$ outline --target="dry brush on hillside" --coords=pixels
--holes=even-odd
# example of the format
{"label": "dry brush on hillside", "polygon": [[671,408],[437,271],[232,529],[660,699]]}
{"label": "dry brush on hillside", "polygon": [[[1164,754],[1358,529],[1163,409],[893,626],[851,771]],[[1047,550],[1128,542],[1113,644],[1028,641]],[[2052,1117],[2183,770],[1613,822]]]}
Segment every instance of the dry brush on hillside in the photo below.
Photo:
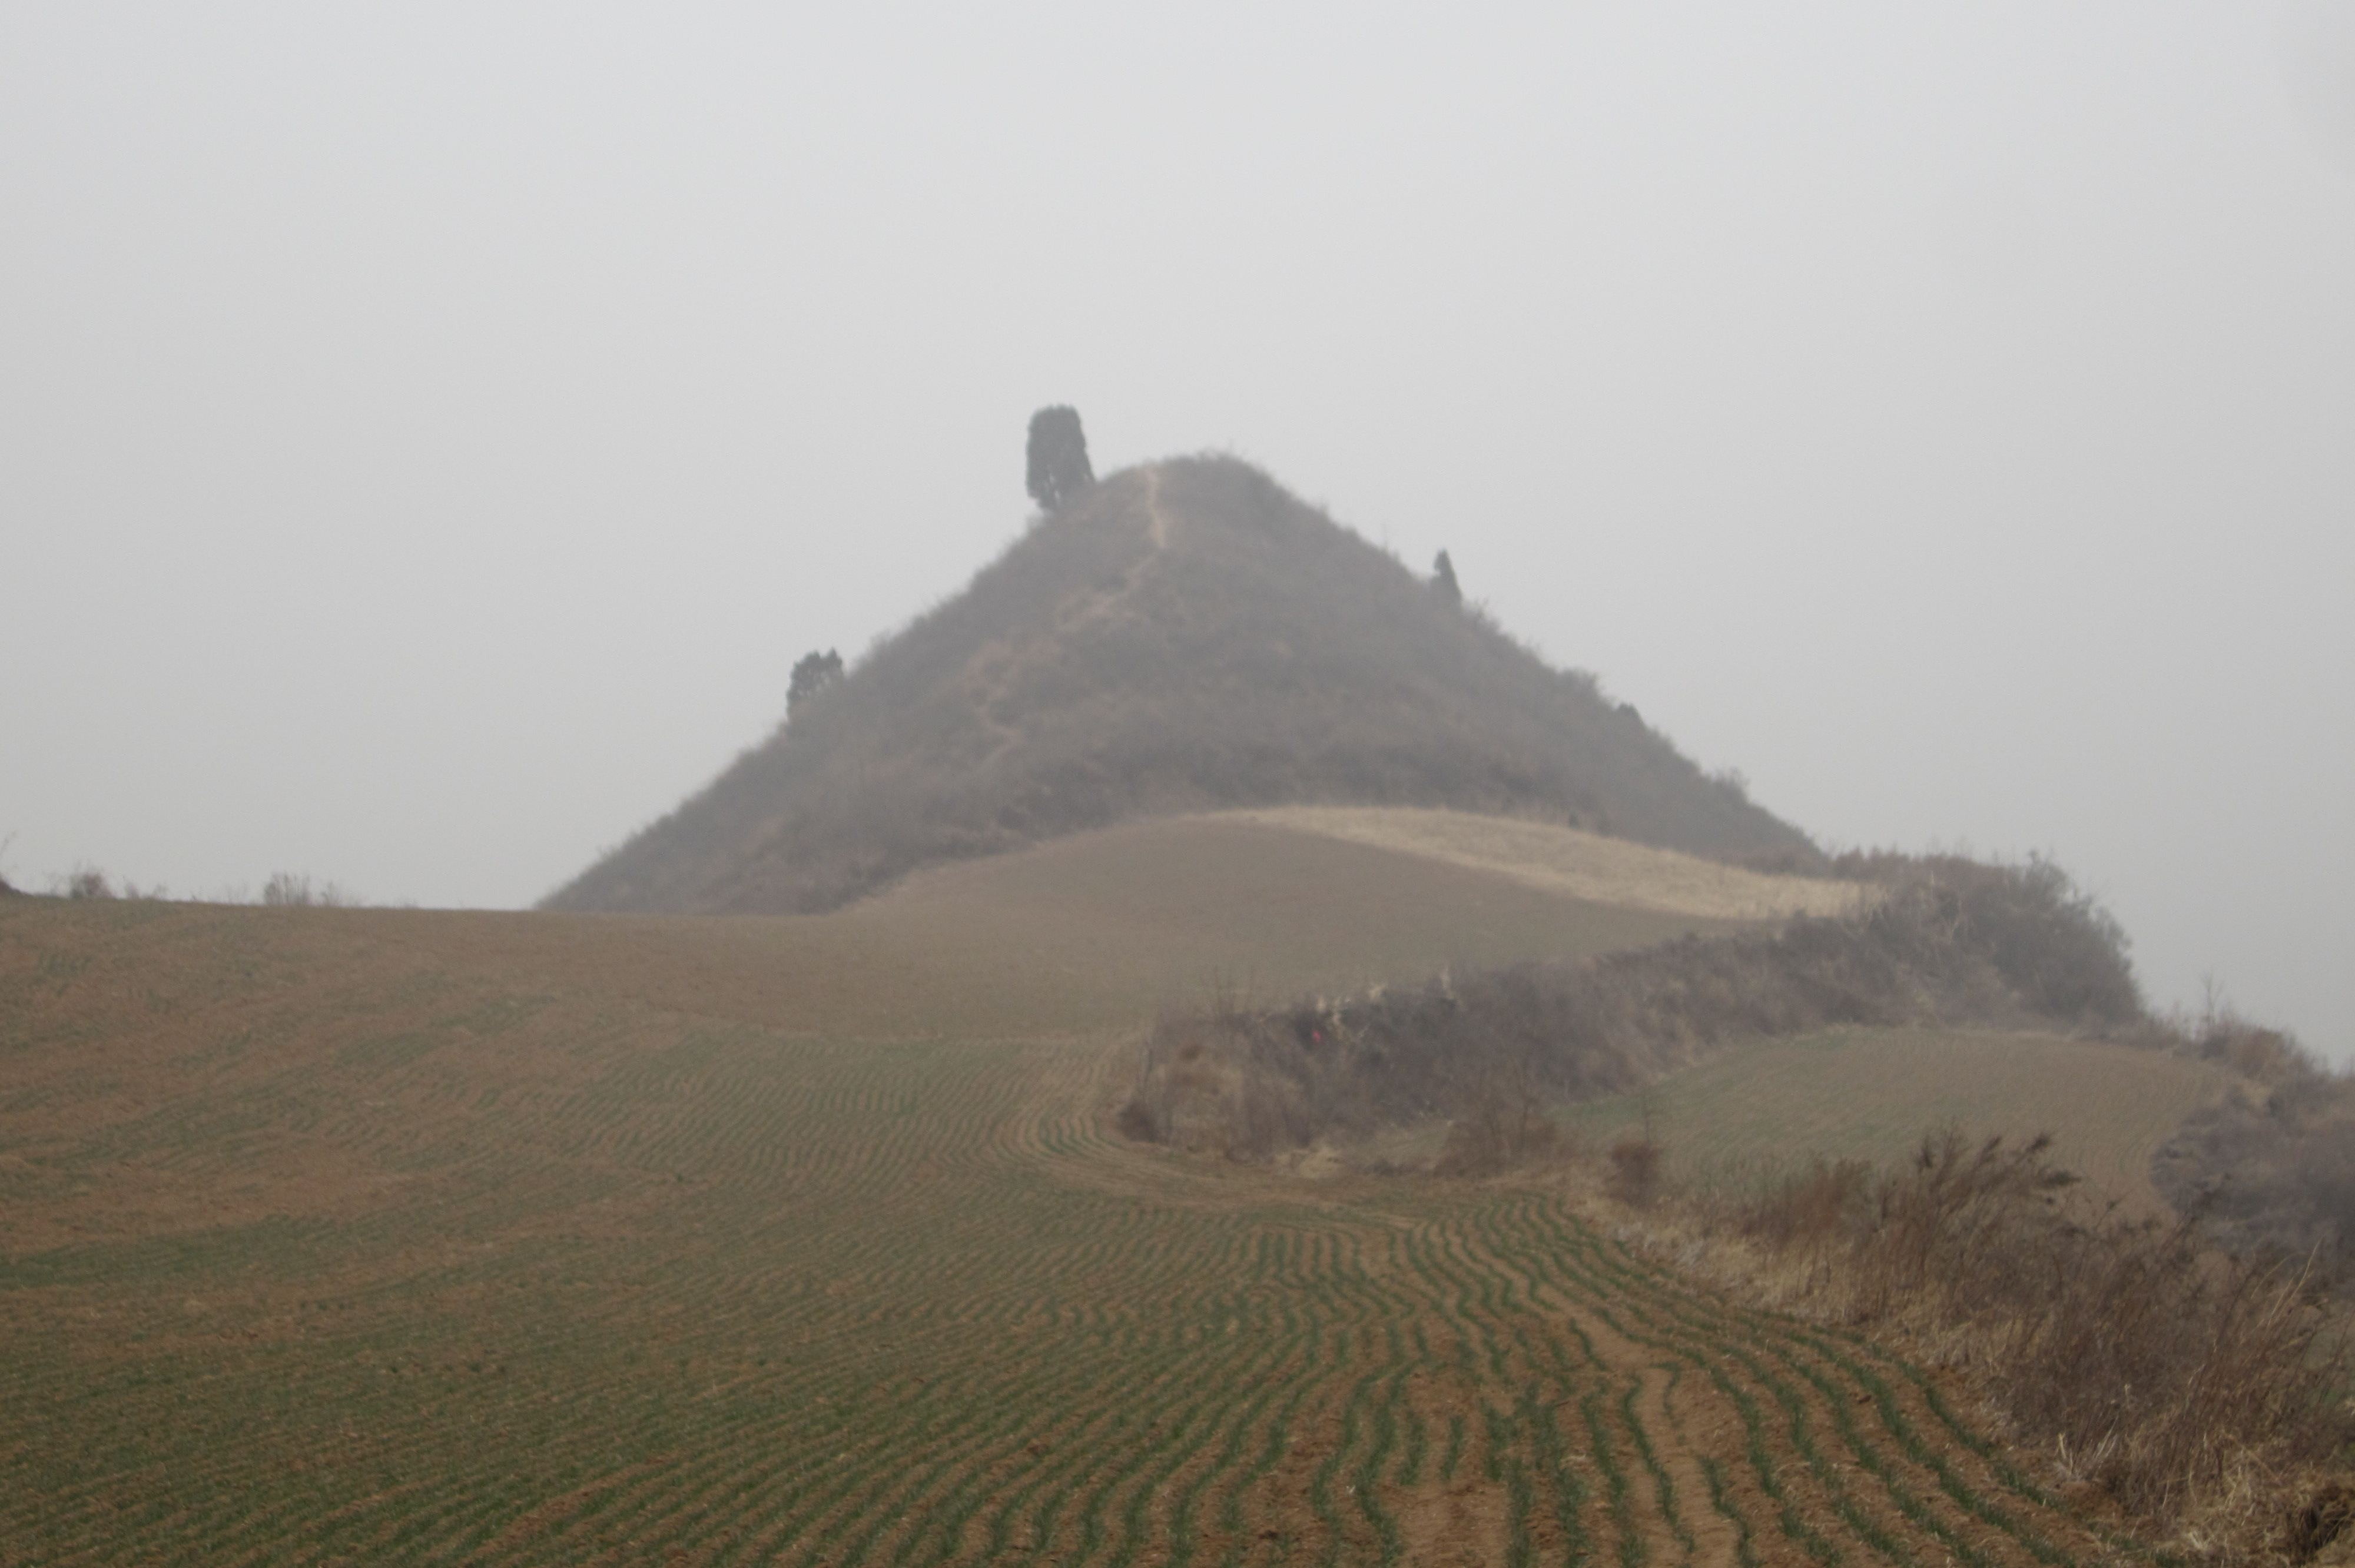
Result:
{"label": "dry brush on hillside", "polygon": [[1920,1361],[1963,1369],[2025,1443],[2068,1481],[2099,1487],[2147,1530],[2212,1560],[2307,1560],[2346,1529],[2344,1455],[2355,1436],[2355,1383],[2342,1314],[2314,1271],[2290,1259],[2220,1254],[2195,1215],[2162,1221],[2102,1204],[2052,1159],[2050,1140],[1972,1139],[1951,1127],[1925,1138],[1912,1161],[1895,1170],[1818,1159],[1741,1191],[1680,1194],[1637,1224],[1654,1251],[1673,1252],[1757,1303],[1892,1339]]}
{"label": "dry brush on hillside", "polygon": [[1806,837],[1749,801],[1730,779],[1710,778],[1587,674],[1550,667],[1474,606],[1450,603],[1393,556],[1231,457],[1176,459],[1106,477],[1031,527],[956,595],[876,645],[703,791],[550,897],[551,908],[749,912],[826,910],[859,897],[922,865],[984,855],[1134,818],[1302,802],[1444,807],[1569,823],[1695,853],[1795,866],[1821,863]]}
{"label": "dry brush on hillside", "polygon": [[2161,1190],[2179,1208],[2201,1212],[2212,1234],[2237,1253],[2306,1259],[2345,1291],[2355,1287],[2355,1077],[2330,1069],[2292,1037],[2228,1014],[2203,1019],[2181,1037],[2178,1048],[2237,1074],[2235,1093],[2193,1115],[2159,1152],[2153,1171]]}
{"label": "dry brush on hillside", "polygon": [[1628,1091],[1730,1043],[1844,1024],[2020,1023],[2123,1032],[2144,1016],[2118,926],[2049,861],[1998,866],[1944,856],[1880,863],[1876,895],[1852,916],[1796,918],[1775,930],[1698,938],[1572,963],[1532,964],[1272,1009],[1250,1009],[1231,999],[1162,1016],[1146,1038],[1137,1085],[1120,1118],[1130,1136],[1258,1158],[1325,1137],[1452,1118],[1457,1125],[1454,1161],[1469,1167],[1509,1159],[1518,1141],[1535,1135],[1538,1106]]}

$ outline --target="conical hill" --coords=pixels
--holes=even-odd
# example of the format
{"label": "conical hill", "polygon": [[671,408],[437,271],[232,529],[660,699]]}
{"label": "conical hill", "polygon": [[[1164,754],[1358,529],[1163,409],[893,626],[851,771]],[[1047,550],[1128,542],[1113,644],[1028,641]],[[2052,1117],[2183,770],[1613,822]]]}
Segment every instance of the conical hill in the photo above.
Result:
{"label": "conical hill", "polygon": [[549,908],[656,911],[809,911],[840,905],[925,863],[988,853],[1135,816],[1303,802],[1428,806],[1538,817],[1703,855],[1799,865],[1816,858],[1806,838],[1700,770],[1582,674],[1553,670],[1487,620],[1240,461],[1196,456],[1134,468],[1106,478],[1031,528],[957,596],[922,616],[798,705],[791,720],[704,789],[548,899]]}

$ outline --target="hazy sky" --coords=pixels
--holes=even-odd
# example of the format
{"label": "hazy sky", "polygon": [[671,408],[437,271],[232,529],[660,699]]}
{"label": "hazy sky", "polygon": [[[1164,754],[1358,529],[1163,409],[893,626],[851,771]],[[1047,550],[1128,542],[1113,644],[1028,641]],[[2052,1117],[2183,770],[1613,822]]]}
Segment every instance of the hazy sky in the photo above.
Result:
{"label": "hazy sky", "polygon": [[81,862],[186,895],[304,871],[386,902],[526,906],[697,787],[777,722],[793,660],[814,646],[855,653],[959,586],[1022,527],[1024,425],[1043,402],[1081,408],[1100,470],[1207,447],[1236,450],[1419,568],[1446,546],[1467,591],[1556,662],[1593,670],[1708,768],[1738,767],[1761,801],[1829,843],[2051,852],[2122,916],[2155,998],[2197,1001],[2203,980],[2338,1055],[2354,1051],[2355,667],[2355,4],[2174,4],[1035,6],[0,5],[0,872],[37,890]]}

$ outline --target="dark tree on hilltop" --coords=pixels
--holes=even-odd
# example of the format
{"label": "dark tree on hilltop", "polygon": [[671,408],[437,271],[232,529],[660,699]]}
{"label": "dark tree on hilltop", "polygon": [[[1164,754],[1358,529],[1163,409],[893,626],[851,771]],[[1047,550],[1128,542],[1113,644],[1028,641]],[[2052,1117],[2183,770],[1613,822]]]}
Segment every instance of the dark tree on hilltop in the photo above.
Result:
{"label": "dark tree on hilltop", "polygon": [[797,662],[792,672],[788,694],[788,722],[813,697],[840,679],[843,673],[843,662],[837,652],[829,650],[822,653],[813,651]]}
{"label": "dark tree on hilltop", "polygon": [[1438,554],[1434,562],[1432,587],[1450,605],[1460,605],[1464,598],[1454,570],[1448,552],[1443,549]]}
{"label": "dark tree on hilltop", "polygon": [[1028,427],[1027,491],[1044,511],[1053,512],[1071,497],[1094,482],[1081,420],[1075,409],[1067,406],[1052,406],[1035,412]]}

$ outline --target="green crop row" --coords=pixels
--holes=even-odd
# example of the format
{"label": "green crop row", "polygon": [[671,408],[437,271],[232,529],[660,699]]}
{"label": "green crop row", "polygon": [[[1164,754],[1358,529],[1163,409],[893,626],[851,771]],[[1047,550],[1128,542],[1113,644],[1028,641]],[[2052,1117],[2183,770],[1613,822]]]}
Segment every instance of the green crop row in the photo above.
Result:
{"label": "green crop row", "polygon": [[[380,1186],[333,1218],[260,1222],[142,1245],[99,1241],[0,1261],[0,1562],[571,1563],[596,1559],[888,1567],[1022,1558],[1099,1565],[1405,1563],[1469,1536],[1505,1561],[1666,1565],[1724,1542],[1745,1568],[1771,1556],[2067,1568],[2104,1552],[2104,1541],[2030,1485],[1912,1369],[1838,1335],[1701,1294],[1593,1231],[1544,1192],[1412,1181],[1324,1192],[1118,1142],[1095,1121],[1090,1045],[813,1043],[730,1027],[677,1029],[648,1046],[619,1013],[591,1029],[595,1073],[489,1086],[436,1054],[363,1054],[416,1117],[366,1116],[290,1083],[249,1102],[157,1114],[109,1145],[123,1160],[209,1171],[226,1144],[293,1125],[324,1139],[378,1139]],[[558,1008],[482,1015],[485,1052],[521,1049],[570,1016]]]}

